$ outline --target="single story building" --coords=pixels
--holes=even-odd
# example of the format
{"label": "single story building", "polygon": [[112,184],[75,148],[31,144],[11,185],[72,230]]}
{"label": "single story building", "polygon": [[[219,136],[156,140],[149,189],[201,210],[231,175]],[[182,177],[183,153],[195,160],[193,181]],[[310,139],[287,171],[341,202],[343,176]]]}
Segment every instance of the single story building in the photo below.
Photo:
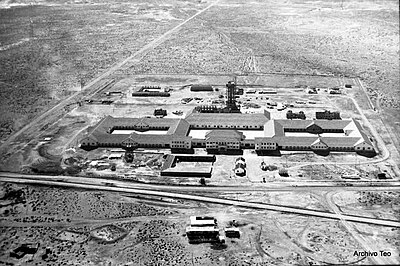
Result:
{"label": "single story building", "polygon": [[213,87],[210,85],[193,84],[192,86],[191,84],[190,91],[198,92],[201,91],[213,91]]}

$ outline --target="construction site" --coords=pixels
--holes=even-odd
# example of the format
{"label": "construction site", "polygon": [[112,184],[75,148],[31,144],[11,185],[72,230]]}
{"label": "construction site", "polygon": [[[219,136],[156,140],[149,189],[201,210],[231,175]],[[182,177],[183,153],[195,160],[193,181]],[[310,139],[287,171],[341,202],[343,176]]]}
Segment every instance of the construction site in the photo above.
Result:
{"label": "construction site", "polygon": [[[88,34],[106,35],[117,29],[116,36],[142,36],[136,40],[125,39],[132,47],[120,40],[107,39],[102,43],[119,43],[126,53],[118,54],[118,49],[85,44],[100,50],[84,57],[96,70],[74,63],[84,75],[72,89],[71,80],[60,79],[69,92],[59,88],[48,94],[49,107],[41,106],[34,117],[15,115],[19,122],[11,131],[3,130],[0,146],[0,219],[1,241],[0,264],[11,265],[324,265],[398,265],[400,261],[400,145],[399,126],[394,103],[389,107],[390,86],[397,80],[385,80],[384,89],[368,74],[364,57],[371,55],[346,39],[365,41],[369,35],[360,29],[346,28],[349,23],[370,26],[371,22],[357,19],[347,11],[380,19],[373,28],[386,34],[388,46],[379,46],[379,36],[371,37],[382,53],[374,54],[383,69],[399,68],[392,56],[396,35],[391,25],[398,23],[398,8],[392,0],[381,4],[368,0],[362,9],[356,0],[341,5],[336,1],[323,1],[313,4],[297,1],[288,3],[256,1],[250,4],[244,1],[151,1],[111,3],[63,3],[55,0],[54,5],[46,3],[0,5],[0,14],[10,12],[40,27],[31,14],[51,19],[45,8],[64,14],[63,22],[77,23],[75,13],[80,14],[92,23],[103,13],[108,15],[108,26],[83,29]],[[1,45],[1,57],[32,42],[33,38],[26,43]],[[48,41],[34,27],[28,35]],[[310,53],[310,49],[332,52],[332,56]],[[7,118],[21,108],[4,108]],[[57,73],[67,66],[61,66],[46,73]],[[344,27],[343,32],[333,30],[333,25]],[[298,57],[294,50],[303,51],[305,57]],[[65,34],[58,38],[67,42],[69,35]],[[342,19],[328,15],[329,9]],[[97,56],[102,64],[91,62]],[[347,49],[358,51],[357,57]],[[332,45],[320,48],[326,41]],[[51,26],[58,28],[61,20]],[[101,52],[104,47],[111,55]]]}

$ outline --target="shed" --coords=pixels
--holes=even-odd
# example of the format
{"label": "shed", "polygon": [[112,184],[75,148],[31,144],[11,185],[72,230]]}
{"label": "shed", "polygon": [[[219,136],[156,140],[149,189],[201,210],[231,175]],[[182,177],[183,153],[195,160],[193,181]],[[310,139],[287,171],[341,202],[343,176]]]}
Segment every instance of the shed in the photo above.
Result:
{"label": "shed", "polygon": [[231,238],[240,238],[240,232],[238,228],[225,228],[225,233],[226,237]]}
{"label": "shed", "polygon": [[192,91],[198,92],[199,91],[213,91],[213,87],[210,85],[209,85],[193,84],[190,89]]}

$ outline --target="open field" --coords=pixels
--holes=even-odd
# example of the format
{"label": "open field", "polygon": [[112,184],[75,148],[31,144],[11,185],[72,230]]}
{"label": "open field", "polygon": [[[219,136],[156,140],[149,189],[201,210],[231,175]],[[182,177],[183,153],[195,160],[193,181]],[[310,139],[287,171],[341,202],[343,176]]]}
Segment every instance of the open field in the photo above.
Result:
{"label": "open field", "polygon": [[[353,253],[364,248],[352,234],[356,231],[363,236],[364,244],[373,241],[391,253],[394,259],[397,257],[398,231],[394,228],[381,228],[357,224],[351,224],[351,228],[344,228],[339,222],[335,221],[245,209],[191,201],[146,197],[133,198],[127,195],[104,192],[69,190],[36,186],[32,187],[1,182],[2,203],[1,216],[2,243],[0,260],[35,265],[46,263],[60,265],[64,262],[73,263],[97,264],[106,262],[115,265],[130,263],[148,265],[159,263],[166,265],[187,265],[193,262],[199,265],[237,265],[262,263],[305,264],[311,261],[322,263],[348,263],[358,261],[364,266],[387,258],[361,257]],[[189,215],[205,215],[217,217],[219,227],[226,227],[234,219],[242,235],[239,239],[228,239],[224,245],[206,244],[189,245],[184,234]],[[329,209],[329,197],[325,197],[328,193],[321,191],[309,195],[292,193],[284,195],[263,193],[270,203],[279,202],[283,199],[296,201],[297,197],[302,198],[302,206],[317,207],[321,209]],[[25,242],[40,243],[39,250],[33,255],[26,255],[20,260],[9,258],[9,252]],[[249,200],[262,199],[259,194],[250,193],[246,195],[241,193],[238,197]],[[372,230],[380,233],[371,235]],[[369,243],[369,247],[373,248],[374,244]],[[58,203],[64,202],[63,207]]]}
{"label": "open field", "polygon": [[[135,58],[115,73],[115,77],[148,73],[191,74],[198,73],[225,74],[253,72],[320,74],[361,77],[373,102],[385,109],[382,116],[385,122],[390,121],[398,108],[399,93],[397,83],[399,79],[398,44],[398,8],[397,1],[364,2],[352,1],[342,4],[338,1],[310,2],[289,1],[255,2],[247,5],[239,1],[226,3],[222,2],[181,27],[180,31],[140,59]],[[1,48],[2,66],[1,88],[2,96],[2,135],[4,139],[35,116],[77,90],[99,73],[138,50],[144,45],[205,6],[206,2],[201,3],[188,1],[136,2],[121,1],[110,3],[106,1],[89,1],[67,4],[61,1],[39,2],[45,5],[27,5],[26,1],[19,8],[0,9],[3,28]],[[24,30],[17,28],[21,23],[25,25]],[[25,96],[27,90],[31,93],[30,97]]]}
{"label": "open field", "polygon": [[[80,1],[68,2],[55,0],[53,1],[22,1],[20,6],[5,8],[0,7],[0,23],[1,27],[0,36],[0,67],[2,71],[0,75],[1,111],[1,140],[7,138],[10,134],[19,129],[28,121],[63,99],[80,90],[84,85],[114,64],[127,57],[180,22],[198,11],[204,4],[193,1],[164,1],[160,4],[156,1]],[[13,2],[18,5],[18,0]]]}

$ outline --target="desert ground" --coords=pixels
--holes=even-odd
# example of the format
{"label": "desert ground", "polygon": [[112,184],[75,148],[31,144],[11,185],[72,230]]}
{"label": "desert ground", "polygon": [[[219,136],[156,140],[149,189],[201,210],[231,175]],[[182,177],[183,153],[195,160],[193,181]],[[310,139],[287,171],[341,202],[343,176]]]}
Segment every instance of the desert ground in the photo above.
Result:
{"label": "desert ground", "polygon": [[[399,1],[349,0],[302,1],[298,0],[274,1],[213,0],[186,1],[174,0],[118,1],[98,0],[74,1],[8,1],[0,0],[0,179],[0,265],[321,265],[325,264],[396,265],[400,263],[399,227],[347,221],[342,215],[352,215],[384,221],[400,221],[399,182],[400,170]],[[225,104],[225,82],[234,79],[245,92],[236,99],[245,113],[259,113],[267,110],[275,118],[285,118],[287,110],[302,111],[312,120],[316,111],[339,111],[343,119],[353,118],[360,122],[377,151],[377,156],[370,158],[351,153],[334,152],[324,157],[311,152],[285,151],[279,156],[259,156],[250,150],[244,150],[247,167],[246,176],[236,176],[233,170],[236,156],[219,154],[212,166],[212,176],[201,186],[199,178],[161,176],[160,171],[165,155],[172,151],[164,149],[140,149],[135,151],[133,163],[123,160],[124,150],[105,148],[88,151],[79,148],[79,142],[103,116],[128,117],[152,116],[155,108],[167,109],[169,119],[184,117],[200,104]],[[117,185],[145,185],[150,190],[165,190],[201,196],[314,210],[336,215],[341,219],[331,219],[294,213],[271,211],[177,198],[111,191]],[[216,217],[220,229],[234,224],[240,230],[241,238],[227,238],[224,244],[207,243],[189,244],[185,231],[190,215]],[[168,98],[136,98],[131,93],[142,86],[160,86],[171,91]],[[101,179],[101,189],[68,186],[68,177]],[[38,245],[37,251],[18,259],[9,254],[25,243]],[[190,92],[189,84],[211,84],[214,92]],[[65,187],[32,181],[34,175],[66,183]],[[291,105],[286,111],[278,110],[271,102]],[[273,90],[273,94],[250,93],[261,88]],[[329,94],[330,87],[341,87],[341,95]],[[11,180],[11,173],[31,177],[25,182],[22,177]],[[356,255],[362,251],[378,252],[377,256]],[[260,167],[263,162],[274,167],[266,172]],[[317,95],[306,92],[309,87],[317,87]],[[196,154],[204,155],[207,151],[197,148]],[[384,174],[387,179],[379,179],[377,174]],[[106,95],[111,89],[119,94]],[[356,180],[343,178],[357,176]],[[288,174],[280,174],[283,168]]]}

